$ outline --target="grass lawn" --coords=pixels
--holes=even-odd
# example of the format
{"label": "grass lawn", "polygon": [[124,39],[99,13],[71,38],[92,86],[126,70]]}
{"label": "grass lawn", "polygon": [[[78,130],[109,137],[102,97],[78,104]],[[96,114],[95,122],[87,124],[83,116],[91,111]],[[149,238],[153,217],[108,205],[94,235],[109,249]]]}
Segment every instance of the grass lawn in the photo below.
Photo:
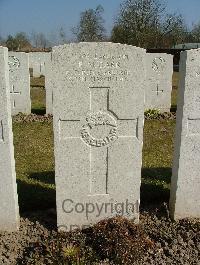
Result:
{"label": "grass lawn", "polygon": [[46,93],[44,88],[42,87],[32,87],[31,90],[31,97],[32,107],[31,105],[32,113],[33,113],[37,114],[42,115],[46,113]]}
{"label": "grass lawn", "polygon": [[45,87],[45,78],[46,77],[42,76],[38,78],[32,77],[31,76],[30,81],[31,87]]}
{"label": "grass lawn", "polygon": [[179,74],[178,72],[174,72],[173,74],[172,87],[171,102],[171,107],[173,111],[176,111],[177,105],[177,94],[178,90],[179,78]]}
{"label": "grass lawn", "polygon": [[[55,206],[54,159],[53,152],[53,133],[52,124],[46,123],[33,122],[31,123],[14,123],[13,126],[16,165],[19,199],[19,203],[21,212],[35,210],[42,210],[56,207]],[[173,144],[173,140],[175,121],[163,121],[151,120],[153,121],[145,121],[144,134],[143,166],[142,175],[142,182],[141,195],[142,205],[145,206],[148,204],[161,202],[165,201],[168,202],[169,192],[169,186],[171,174]]]}
{"label": "grass lawn", "polygon": [[173,73],[172,84],[173,88],[177,89],[179,84],[179,72],[175,72]]}
{"label": "grass lawn", "polygon": [[38,78],[31,77],[30,81],[31,85],[31,100],[32,104],[31,109],[32,107],[32,113],[39,114],[45,114],[46,110],[46,100],[45,83],[45,77],[41,76],[42,77]]}
{"label": "grass lawn", "polygon": [[19,200],[20,210],[23,211],[46,209],[50,208],[55,207],[55,195],[54,172],[53,143],[53,137],[52,124],[35,122],[30,123],[14,123],[13,126],[14,141],[16,166],[18,189]]}
{"label": "grass lawn", "polygon": [[161,120],[163,121],[155,120],[150,120],[145,122],[144,131],[143,160],[142,178],[141,197],[141,203],[145,206],[150,203],[168,202],[169,198],[169,191],[171,176],[172,161],[174,142],[175,124],[175,120]]}

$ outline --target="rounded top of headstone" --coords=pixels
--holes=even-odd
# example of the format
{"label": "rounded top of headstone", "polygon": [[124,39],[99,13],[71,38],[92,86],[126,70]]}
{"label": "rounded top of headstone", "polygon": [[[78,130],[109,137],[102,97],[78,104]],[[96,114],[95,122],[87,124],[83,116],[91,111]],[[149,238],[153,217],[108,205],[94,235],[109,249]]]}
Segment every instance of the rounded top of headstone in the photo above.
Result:
{"label": "rounded top of headstone", "polygon": [[86,46],[95,47],[109,47],[114,46],[112,47],[131,48],[139,51],[143,51],[146,52],[146,49],[130,45],[126,44],[117,43],[109,42],[80,42],[76,43],[72,43],[66,44],[55,46],[52,49],[52,51],[59,49],[63,49],[71,47],[88,47]]}

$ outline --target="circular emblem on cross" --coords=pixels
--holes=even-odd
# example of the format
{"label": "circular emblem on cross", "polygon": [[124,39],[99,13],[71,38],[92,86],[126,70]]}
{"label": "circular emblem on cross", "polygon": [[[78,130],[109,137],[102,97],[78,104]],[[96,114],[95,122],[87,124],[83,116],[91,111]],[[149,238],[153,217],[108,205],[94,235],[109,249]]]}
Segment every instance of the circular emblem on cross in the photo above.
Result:
{"label": "circular emblem on cross", "polygon": [[20,62],[18,58],[14,56],[9,56],[8,64],[9,66],[9,71],[12,72],[17,68],[21,67],[20,66]]}
{"label": "circular emblem on cross", "polygon": [[117,133],[117,123],[113,116],[112,117],[109,113],[98,111],[100,112],[91,113],[86,117],[85,121],[86,123],[82,126],[81,133],[81,137],[84,142],[88,145],[96,147],[100,147],[107,146],[113,142],[118,138]]}

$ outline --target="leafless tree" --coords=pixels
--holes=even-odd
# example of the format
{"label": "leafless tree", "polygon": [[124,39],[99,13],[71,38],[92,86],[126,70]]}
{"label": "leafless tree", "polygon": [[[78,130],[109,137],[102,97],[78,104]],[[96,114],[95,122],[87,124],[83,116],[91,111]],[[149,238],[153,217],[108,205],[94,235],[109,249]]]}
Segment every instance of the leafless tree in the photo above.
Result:
{"label": "leafless tree", "polygon": [[198,23],[193,25],[193,27],[191,31],[191,34],[192,42],[195,42],[200,43],[200,22],[198,22]]}
{"label": "leafless tree", "polygon": [[76,40],[79,41],[85,42],[86,41],[91,42],[96,41],[100,41],[104,40],[105,36],[104,20],[102,16],[104,11],[103,7],[100,4],[95,10],[93,9],[89,9],[81,13],[80,18],[80,22],[79,20],[78,26],[72,29],[73,34],[76,36]]}
{"label": "leafless tree", "polygon": [[180,34],[181,30],[184,31],[184,21],[182,16],[176,14],[170,15],[166,15],[166,6],[164,1],[160,0],[126,0],[121,4],[119,13],[116,20],[112,33],[111,39],[115,42],[119,42],[139,46],[139,47],[150,48],[158,47],[162,46],[164,42],[163,39],[172,35],[174,36],[173,40]]}
{"label": "leafless tree", "polygon": [[44,33],[40,32],[41,33],[32,32],[32,40],[33,44],[36,48],[40,48],[45,49],[48,45],[49,43]]}

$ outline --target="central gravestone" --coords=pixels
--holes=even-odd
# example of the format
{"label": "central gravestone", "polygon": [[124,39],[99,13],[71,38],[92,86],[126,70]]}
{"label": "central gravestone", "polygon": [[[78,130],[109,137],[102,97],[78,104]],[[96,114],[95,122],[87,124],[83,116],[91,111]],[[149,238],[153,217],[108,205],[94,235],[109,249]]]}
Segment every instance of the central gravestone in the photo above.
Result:
{"label": "central gravestone", "polygon": [[146,52],[142,49],[126,45],[107,43],[80,43],[54,47],[52,54],[52,83],[54,94],[54,122],[55,144],[56,179],[58,224],[59,230],[71,230],[75,228],[82,228],[105,218],[120,215],[132,218],[137,222],[139,218],[138,206],[139,208],[141,173],[144,112],[144,92],[145,68],[144,63]]}

